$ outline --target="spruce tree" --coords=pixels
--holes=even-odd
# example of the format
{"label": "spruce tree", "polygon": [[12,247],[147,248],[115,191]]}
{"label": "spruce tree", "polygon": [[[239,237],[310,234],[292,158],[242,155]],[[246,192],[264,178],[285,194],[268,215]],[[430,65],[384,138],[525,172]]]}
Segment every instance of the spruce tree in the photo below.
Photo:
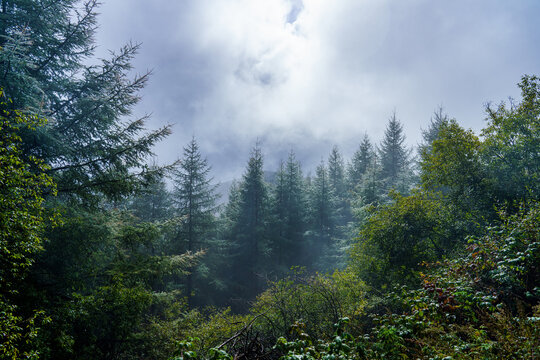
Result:
{"label": "spruce tree", "polygon": [[154,179],[138,194],[130,199],[129,209],[134,212],[132,213],[142,221],[151,222],[166,221],[172,217],[172,208],[171,195],[167,188],[167,185],[164,177]]}
{"label": "spruce tree", "polygon": [[138,92],[144,87],[148,77],[148,73],[130,79],[131,62],[140,46],[131,44],[125,45],[116,53],[111,53],[111,59],[96,61],[92,59],[95,47],[94,40],[98,2],[90,0],[83,3],[74,0],[18,1],[3,0],[0,25],[0,71],[3,75],[0,84],[8,97],[12,99],[11,108],[38,114],[49,120],[48,125],[35,132],[22,133],[25,153],[38,156],[51,166],[49,173],[58,185],[59,196],[92,206],[98,204],[104,196],[116,200],[130,193],[155,175],[161,175],[163,169],[150,169],[144,162],[154,144],[171,132],[169,127],[146,133],[143,126],[147,117],[128,119],[133,107],[140,99]]}
{"label": "spruce tree", "polygon": [[439,133],[442,126],[450,121],[450,119],[448,115],[444,113],[443,108],[439,107],[433,114],[430,120],[430,123],[427,129],[422,130],[422,143],[418,146],[418,152],[421,157],[423,152],[430,152],[432,147],[433,142],[439,138]]}
{"label": "spruce tree", "polygon": [[332,149],[328,159],[328,177],[329,183],[336,197],[341,199],[345,197],[346,190],[345,181],[344,161],[340,151],[338,147],[334,146]]}
{"label": "spruce tree", "polygon": [[287,182],[284,162],[280,160],[280,166],[276,175],[275,184],[272,190],[272,199],[270,216],[269,220],[271,225],[270,230],[272,254],[272,261],[280,273],[285,273],[285,252],[290,240],[287,237],[286,225],[288,221],[287,200]]}
{"label": "spruce tree", "polygon": [[[193,137],[191,141],[184,149],[184,155],[177,170],[173,171],[174,179],[174,190],[173,199],[176,210],[176,214],[180,219],[180,223],[177,240],[173,247],[178,254],[185,251],[192,252],[207,248],[209,235],[214,230],[216,223],[215,217],[217,196],[216,191],[217,186],[212,184],[213,179],[209,177],[210,167],[200,153],[197,141]],[[190,306],[194,290],[193,277],[193,272],[187,275],[186,290]]]}
{"label": "spruce tree", "polygon": [[385,181],[387,190],[395,188],[405,193],[410,185],[409,180],[410,174],[408,174],[410,161],[410,151],[405,144],[405,136],[403,133],[403,126],[397,118],[394,112],[388,122],[383,139],[379,148],[379,156],[381,167],[381,178]]}
{"label": "spruce tree", "polygon": [[369,169],[375,165],[375,160],[376,156],[374,148],[367,134],[365,134],[358,148],[353,155],[353,157],[349,165],[347,174],[348,176],[348,187],[350,191],[354,191],[357,186],[361,183],[362,179]]}
{"label": "spruce tree", "polygon": [[345,226],[348,221],[352,220],[351,217],[349,202],[349,197],[347,193],[344,162],[343,158],[337,146],[334,146],[332,149],[328,159],[328,179],[330,188],[334,198],[334,203],[335,207],[334,211],[335,229],[333,236],[342,237],[342,232],[339,228]]}
{"label": "spruce tree", "polygon": [[309,194],[309,209],[310,227],[309,236],[310,243],[309,260],[308,264],[314,267],[320,265],[318,262],[322,255],[329,250],[332,245],[332,239],[335,232],[336,225],[335,218],[335,198],[329,180],[328,171],[323,160],[317,167],[315,177],[312,179]]}
{"label": "spruce tree", "polygon": [[264,181],[263,162],[263,156],[258,143],[252,151],[246,170],[239,185],[238,202],[236,213],[236,217],[231,225],[232,229],[230,241],[232,250],[231,259],[233,263],[232,275],[236,286],[236,294],[248,299],[253,298],[261,289],[260,273],[264,270],[264,256],[267,246],[267,217],[268,201],[267,186]]}
{"label": "spruce tree", "polygon": [[306,225],[306,204],[305,191],[301,167],[300,163],[296,160],[294,152],[291,149],[286,164],[281,163],[276,178],[276,183],[272,195],[271,225],[270,229],[272,236],[271,247],[273,257],[278,269],[278,272],[283,273],[292,265],[301,265],[304,261],[301,255],[304,247],[304,233]]}

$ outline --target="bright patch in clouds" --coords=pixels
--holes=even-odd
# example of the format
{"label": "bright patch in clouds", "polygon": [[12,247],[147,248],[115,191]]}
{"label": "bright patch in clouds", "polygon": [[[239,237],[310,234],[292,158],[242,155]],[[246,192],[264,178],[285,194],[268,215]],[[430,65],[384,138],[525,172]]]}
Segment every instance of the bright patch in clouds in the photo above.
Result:
{"label": "bright patch in clouds", "polygon": [[518,96],[516,84],[524,73],[537,73],[540,60],[540,27],[537,20],[540,13],[540,3],[536,1],[505,2],[456,0],[451,2],[380,0],[228,0],[148,1],[111,0],[102,5],[98,41],[105,48],[117,48],[130,39],[144,43],[136,64],[138,71],[153,67],[154,74],[137,111],[153,113],[151,126],[175,122],[175,134],[156,148],[161,162],[167,162],[179,157],[183,147],[194,134],[220,177],[238,175],[244,166],[251,147],[259,137],[262,141],[269,170],[293,147],[308,168],[326,157],[332,145],[337,143],[348,156],[366,131],[376,143],[381,138],[388,118],[394,110],[404,124],[409,143],[414,146],[419,140],[421,127],[426,127],[433,110],[440,105],[467,128],[480,129],[483,125],[483,105],[488,101],[499,102],[509,96]]}

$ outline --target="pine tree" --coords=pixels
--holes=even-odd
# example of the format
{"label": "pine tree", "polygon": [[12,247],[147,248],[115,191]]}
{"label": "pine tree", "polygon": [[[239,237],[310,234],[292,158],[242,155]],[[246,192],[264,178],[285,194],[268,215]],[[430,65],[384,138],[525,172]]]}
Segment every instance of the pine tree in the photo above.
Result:
{"label": "pine tree", "polygon": [[379,157],[381,165],[381,176],[386,183],[387,189],[393,188],[397,188],[401,191],[407,190],[409,185],[407,181],[410,161],[410,151],[405,145],[405,136],[403,133],[403,126],[396,117],[395,112],[389,120],[385,131],[385,135],[379,147]]}
{"label": "pine tree", "polygon": [[164,221],[172,217],[172,208],[171,195],[167,189],[166,180],[162,177],[151,181],[141,192],[141,193],[131,198],[129,208],[138,219],[147,222],[153,222]]}
{"label": "pine tree", "polygon": [[253,298],[261,288],[259,274],[265,266],[263,257],[267,247],[267,215],[268,201],[267,186],[264,181],[263,158],[261,150],[258,143],[252,151],[245,173],[239,187],[237,211],[236,217],[231,225],[232,230],[230,240],[233,251],[231,261],[234,261],[232,272],[237,288],[236,293],[247,299]]}
{"label": "pine tree", "polygon": [[319,259],[332,247],[332,242],[336,227],[335,214],[335,198],[329,180],[328,171],[324,162],[322,162],[317,166],[315,176],[312,180],[309,193],[310,235],[310,247],[308,264],[312,266],[317,266]]}
{"label": "pine tree", "polygon": [[162,169],[151,169],[143,163],[154,144],[170,133],[169,127],[145,133],[144,128],[145,117],[127,121],[132,108],[139,100],[138,92],[143,88],[148,78],[148,73],[129,79],[128,74],[131,69],[131,61],[140,46],[129,44],[112,54],[110,60],[102,60],[99,64],[91,65],[95,46],[93,40],[96,28],[97,0],[90,0],[81,5],[76,0],[16,1],[2,0],[0,35],[0,71],[3,75],[1,85],[12,100],[11,108],[39,114],[49,120],[48,125],[37,132],[26,132],[22,134],[25,153],[38,156],[51,166],[49,172],[58,185],[59,196],[87,204],[96,205],[104,196],[116,200],[132,192],[155,175],[162,175]]}
{"label": "pine tree", "polygon": [[[209,176],[210,168],[206,159],[202,158],[197,141],[193,137],[191,141],[184,149],[184,155],[179,167],[174,173],[174,201],[177,215],[181,220],[177,242],[173,247],[179,253],[184,251],[193,252],[207,247],[209,234],[213,231],[216,225],[215,215],[216,211],[216,185],[212,185],[212,180]],[[190,306],[194,288],[192,272],[187,277],[186,290]]]}
{"label": "pine tree", "polygon": [[354,191],[357,186],[361,183],[362,179],[371,167],[375,166],[375,160],[376,156],[374,148],[367,134],[365,134],[358,148],[354,154],[350,164],[348,168],[348,181],[347,181],[349,190]]}
{"label": "pine tree", "polygon": [[147,132],[144,128],[146,117],[131,118],[132,109],[140,99],[139,93],[148,79],[148,73],[130,78],[131,64],[139,45],[128,44],[105,60],[94,60],[97,1],[57,0],[0,0],[0,85],[12,100],[9,110],[19,109],[24,114],[38,114],[47,120],[47,125],[34,130],[19,128],[18,132],[22,140],[21,151],[27,158],[41,158],[48,167],[47,173],[57,183],[58,195],[55,199],[45,192],[46,208],[61,208],[63,226],[46,229],[44,247],[21,287],[18,306],[29,314],[37,306],[43,308],[53,321],[43,326],[40,336],[41,352],[53,358],[71,358],[75,355],[90,358],[120,358],[133,334],[141,329],[155,285],[165,272],[178,272],[187,262],[185,257],[153,256],[152,249],[164,230],[154,224],[143,223],[117,209],[117,204],[163,175],[165,168],[152,169],[146,162],[155,143],[171,132],[169,127]]}
{"label": "pine tree", "polygon": [[344,162],[341,154],[337,146],[334,146],[332,149],[328,159],[328,177],[329,183],[336,197],[341,199],[345,197],[346,189],[345,183],[345,179]]}
{"label": "pine tree", "polygon": [[291,149],[286,164],[280,163],[280,169],[277,174],[275,187],[273,191],[271,218],[272,225],[270,227],[272,238],[271,244],[273,256],[277,264],[278,270],[282,273],[292,265],[300,265],[303,261],[301,254],[304,246],[304,239],[303,235],[306,227],[306,202],[304,185],[300,163],[296,160],[294,152]]}
{"label": "pine tree", "polygon": [[334,237],[342,237],[342,232],[339,228],[345,226],[348,221],[352,220],[349,203],[349,197],[347,193],[344,162],[341,154],[337,146],[334,145],[328,159],[328,179],[330,188],[334,198],[334,203],[335,207],[334,211],[335,227],[333,234]]}
{"label": "pine tree", "polygon": [[287,201],[288,194],[286,174],[283,161],[280,161],[280,166],[276,176],[275,185],[272,192],[272,196],[271,211],[269,220],[271,225],[270,228],[271,244],[273,261],[279,272],[281,273],[285,272],[285,253],[286,249],[289,244],[289,240],[287,236],[286,226],[288,221]]}
{"label": "pine tree", "polygon": [[450,119],[448,115],[444,113],[443,108],[439,107],[433,114],[430,120],[430,124],[426,130],[422,130],[422,136],[423,140],[418,149],[418,153],[422,156],[422,152],[430,152],[432,147],[432,143],[439,138],[439,133],[442,126],[450,121]]}
{"label": "pine tree", "polygon": [[311,204],[310,208],[312,217],[312,224],[313,228],[318,234],[319,238],[330,241],[331,231],[334,227],[333,214],[333,204],[334,200],[332,190],[329,182],[327,169],[323,161],[317,166],[315,176],[312,181],[312,186],[310,196]]}

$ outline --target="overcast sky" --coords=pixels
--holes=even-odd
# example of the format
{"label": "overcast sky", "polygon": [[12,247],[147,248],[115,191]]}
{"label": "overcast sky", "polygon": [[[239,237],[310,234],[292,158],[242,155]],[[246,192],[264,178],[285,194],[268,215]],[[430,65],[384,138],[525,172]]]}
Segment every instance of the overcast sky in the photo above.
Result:
{"label": "overcast sky", "polygon": [[215,177],[224,181],[241,174],[257,137],[261,141],[267,169],[273,170],[290,149],[294,149],[306,172],[327,155],[334,144],[338,145],[347,159],[353,153],[365,132],[377,144],[382,137],[386,123],[394,110],[404,125],[408,143],[412,146],[420,142],[420,128],[426,128],[433,111],[440,105],[464,126],[478,131],[484,124],[484,107],[487,102],[498,103],[510,97],[519,98],[517,83],[523,74],[540,74],[540,1],[404,0],[145,0],[103,0],[96,41],[100,58],[129,41],[142,43],[142,48],[134,63],[136,72],[153,71],[150,82],[142,94],[144,98],[135,110],[135,114],[152,113],[149,128],[174,123],[173,135],[156,147],[160,163],[170,162],[182,156],[182,148],[194,135],[213,168]]}

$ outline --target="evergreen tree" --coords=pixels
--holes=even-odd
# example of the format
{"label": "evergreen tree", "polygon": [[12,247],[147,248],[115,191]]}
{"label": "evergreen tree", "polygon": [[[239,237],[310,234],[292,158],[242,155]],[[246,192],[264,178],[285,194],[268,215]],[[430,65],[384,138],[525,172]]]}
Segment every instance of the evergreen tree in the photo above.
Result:
{"label": "evergreen tree", "polygon": [[311,205],[310,207],[312,219],[312,227],[318,234],[318,236],[328,242],[330,241],[330,237],[334,226],[333,216],[334,204],[334,197],[329,182],[327,169],[323,161],[317,167],[310,194]]}
{"label": "evergreen tree", "polygon": [[318,266],[317,262],[324,253],[329,251],[332,245],[332,241],[336,226],[335,217],[335,200],[333,192],[329,182],[328,171],[323,161],[317,166],[315,176],[312,180],[309,196],[310,228],[310,235],[311,248],[308,255],[310,259],[309,264],[313,266]]}
{"label": "evergreen tree", "polygon": [[383,180],[381,180],[381,168],[375,158],[374,165],[367,169],[366,173],[364,174],[360,183],[356,188],[356,194],[361,197],[361,201],[362,205],[375,205],[381,201],[381,198],[385,195],[385,185]]}
{"label": "evergreen tree", "polygon": [[328,178],[330,186],[332,190],[337,198],[342,199],[346,196],[345,175],[344,166],[344,162],[341,154],[337,146],[334,146],[332,149],[328,159]]}
{"label": "evergreen tree", "polygon": [[376,155],[372,144],[367,134],[365,134],[358,148],[354,154],[350,164],[348,168],[348,187],[350,191],[354,191],[357,186],[361,183],[362,179],[369,169],[375,165],[375,159]]}
{"label": "evergreen tree", "polygon": [[432,146],[433,142],[439,138],[439,133],[442,126],[450,121],[448,115],[443,112],[443,108],[439,107],[434,113],[430,120],[430,124],[426,130],[422,130],[422,136],[423,140],[418,149],[418,153],[421,155],[423,152],[427,152],[431,151]]}
{"label": "evergreen tree", "polygon": [[381,177],[386,183],[387,190],[392,188],[396,188],[402,192],[406,192],[410,186],[409,179],[410,150],[405,145],[405,136],[403,133],[403,127],[394,113],[389,120],[385,132],[384,137],[379,148],[379,156],[381,167]]}
{"label": "evergreen tree", "polygon": [[296,160],[294,152],[291,150],[286,164],[281,163],[276,179],[276,184],[273,192],[272,213],[272,225],[270,228],[272,235],[272,244],[271,244],[273,256],[277,264],[278,270],[281,274],[292,265],[300,265],[303,261],[301,254],[304,246],[303,241],[303,237],[306,225],[306,202],[304,185],[300,163]]}
{"label": "evergreen tree", "polygon": [[261,289],[261,280],[259,276],[264,269],[264,257],[267,246],[267,215],[268,201],[267,186],[264,181],[263,158],[261,150],[258,143],[252,151],[243,179],[239,186],[238,203],[235,210],[236,217],[231,225],[232,230],[230,234],[231,247],[233,251],[231,255],[233,263],[232,275],[236,283],[236,294],[241,296],[245,299],[253,298]]}
{"label": "evergreen tree", "polygon": [[172,216],[172,208],[171,195],[167,189],[166,180],[162,177],[153,180],[138,194],[132,198],[129,207],[133,214],[142,221],[149,222],[164,221],[170,219]]}
{"label": "evergreen tree", "polygon": [[[351,217],[347,191],[346,187],[346,183],[344,163],[342,156],[337,146],[334,146],[332,149],[328,159],[328,177],[329,185],[334,196],[334,203],[335,207],[334,212],[335,226],[335,230],[339,230],[338,227],[344,226],[348,221],[352,220]],[[336,236],[340,236],[341,231],[337,231],[332,235]]]}
{"label": "evergreen tree", "polygon": [[[181,222],[179,227],[177,243],[173,245],[178,254],[185,251],[192,252],[208,247],[208,238],[214,229],[216,224],[215,216],[217,195],[216,190],[217,186],[212,184],[212,180],[209,176],[210,168],[206,159],[202,159],[196,139],[194,137],[184,149],[184,156],[179,167],[174,173],[174,201],[176,209],[176,213],[179,217]],[[194,290],[193,279],[193,273],[187,275],[186,291],[190,305]]]}
{"label": "evergreen tree", "polygon": [[155,143],[171,132],[168,127],[144,134],[145,117],[128,121],[124,118],[131,114],[131,109],[139,100],[138,91],[143,88],[148,78],[148,73],[129,79],[128,74],[131,69],[131,62],[139,46],[128,44],[117,53],[112,53],[110,60],[101,60],[100,64],[90,65],[95,46],[93,41],[96,28],[97,1],[90,0],[81,5],[76,0],[16,1],[2,0],[0,35],[0,71],[3,75],[0,86],[4,87],[7,96],[12,99],[12,108],[40,114],[49,120],[48,125],[35,132],[22,133],[25,153],[39,156],[52,167],[49,172],[58,185],[59,196],[80,202],[95,205],[105,196],[116,200],[132,191],[155,175],[160,175],[162,169],[151,170],[143,163]]}
{"label": "evergreen tree", "polygon": [[[44,248],[21,285],[20,308],[27,312],[40,305],[52,321],[42,327],[39,340],[44,358],[73,358],[75,354],[82,358],[119,358],[136,347],[132,341],[146,321],[153,290],[161,289],[162,274],[181,271],[188,263],[180,257],[164,257],[151,254],[165,229],[153,224],[143,223],[116,209],[119,203],[164,174],[165,168],[153,168],[145,163],[155,143],[170,133],[169,127],[147,132],[143,129],[146,118],[130,119],[131,111],[140,99],[139,92],[148,80],[148,73],[129,79],[131,64],[139,45],[128,44],[105,60],[93,60],[97,1],[58,0],[22,1],[1,0],[0,25],[0,85],[12,99],[8,110],[18,109],[27,114],[39,114],[49,122],[36,130],[20,128],[21,150],[26,158],[38,157],[48,166],[47,173],[57,183],[58,195],[55,199],[44,193],[46,207],[60,209],[64,225],[46,229]],[[140,343],[148,344],[148,338],[139,337]],[[39,172],[35,166],[32,171]]]}

